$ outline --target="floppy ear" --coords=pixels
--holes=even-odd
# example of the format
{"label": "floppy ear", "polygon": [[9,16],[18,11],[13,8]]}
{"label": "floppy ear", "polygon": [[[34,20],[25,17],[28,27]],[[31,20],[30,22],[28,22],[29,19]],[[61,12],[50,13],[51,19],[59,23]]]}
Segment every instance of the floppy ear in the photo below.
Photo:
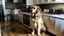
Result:
{"label": "floppy ear", "polygon": [[41,11],[41,9],[38,5],[37,7],[37,11]]}

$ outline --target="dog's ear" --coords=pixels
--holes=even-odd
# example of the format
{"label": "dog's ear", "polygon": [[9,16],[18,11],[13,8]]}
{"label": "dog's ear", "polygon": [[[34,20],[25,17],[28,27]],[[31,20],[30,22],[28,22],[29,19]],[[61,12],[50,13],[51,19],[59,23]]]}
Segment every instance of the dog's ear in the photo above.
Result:
{"label": "dog's ear", "polygon": [[37,7],[37,11],[41,11],[41,9],[38,5]]}

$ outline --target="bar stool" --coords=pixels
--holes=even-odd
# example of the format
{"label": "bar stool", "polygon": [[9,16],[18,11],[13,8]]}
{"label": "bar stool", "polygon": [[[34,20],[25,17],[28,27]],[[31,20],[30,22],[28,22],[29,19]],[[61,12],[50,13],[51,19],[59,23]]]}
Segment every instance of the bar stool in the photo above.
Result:
{"label": "bar stool", "polygon": [[12,21],[12,16],[14,15],[10,14],[6,14],[8,15],[5,15],[5,26],[10,26],[10,22]]}

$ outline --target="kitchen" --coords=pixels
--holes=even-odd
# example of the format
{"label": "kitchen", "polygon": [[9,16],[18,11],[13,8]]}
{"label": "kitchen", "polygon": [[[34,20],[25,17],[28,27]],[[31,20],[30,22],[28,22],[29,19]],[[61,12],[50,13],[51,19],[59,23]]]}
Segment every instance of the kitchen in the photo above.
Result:
{"label": "kitchen", "polygon": [[61,36],[62,35],[63,36],[64,30],[64,25],[63,27],[64,21],[64,16],[63,18],[64,14],[64,0],[4,0],[6,1],[2,0],[4,1],[3,4],[4,6],[3,10],[4,8],[5,21],[7,21],[11,19],[12,21],[16,20],[14,21],[18,21],[24,25],[28,28],[32,28],[33,26],[31,19],[31,18],[30,14],[31,16],[30,8],[32,5],[36,5],[40,7],[42,9],[42,13],[44,14],[42,14],[44,17],[45,18],[44,21],[48,29],[48,31],[56,35]]}

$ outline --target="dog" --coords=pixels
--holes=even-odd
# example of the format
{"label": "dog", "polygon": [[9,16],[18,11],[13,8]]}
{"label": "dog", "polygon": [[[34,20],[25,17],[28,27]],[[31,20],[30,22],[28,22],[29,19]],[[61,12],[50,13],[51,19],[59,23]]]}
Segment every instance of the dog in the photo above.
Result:
{"label": "dog", "polygon": [[34,35],[35,33],[35,29],[37,29],[37,33],[38,31],[37,35],[40,36],[40,33],[43,28],[44,32],[46,29],[45,24],[44,26],[44,22],[42,18],[41,8],[38,6],[31,6],[31,15],[34,26],[33,30],[31,34]]}

